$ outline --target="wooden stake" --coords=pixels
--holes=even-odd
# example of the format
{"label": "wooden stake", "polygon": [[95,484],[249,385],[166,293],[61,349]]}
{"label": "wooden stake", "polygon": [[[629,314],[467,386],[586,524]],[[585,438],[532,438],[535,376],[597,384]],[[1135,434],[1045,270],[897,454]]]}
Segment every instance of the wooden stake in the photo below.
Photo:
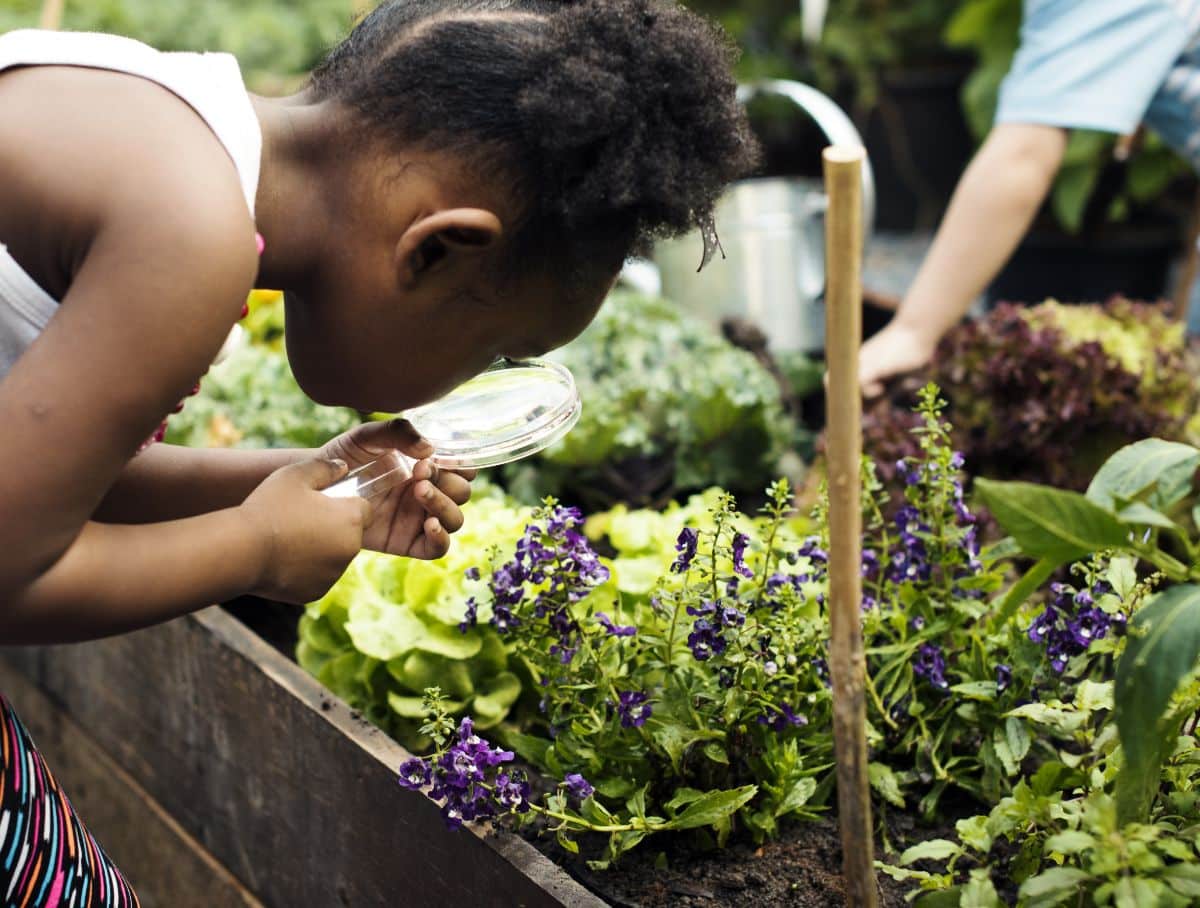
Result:
{"label": "wooden stake", "polygon": [[858,381],[859,348],[861,341],[861,273],[864,237],[861,183],[865,152],[861,147],[831,146],[823,152],[828,209],[826,215],[826,277],[827,445],[830,545],[829,559],[830,659],[839,814],[847,904],[856,908],[875,908],[878,888],[873,865],[873,835],[868,782],[864,689],[865,661],[861,628],[861,506],[860,502],[861,398]]}
{"label": "wooden stake", "polygon": [[41,29],[56,30],[60,29],[63,13],[65,0],[43,0],[43,4],[40,19],[39,26]]}

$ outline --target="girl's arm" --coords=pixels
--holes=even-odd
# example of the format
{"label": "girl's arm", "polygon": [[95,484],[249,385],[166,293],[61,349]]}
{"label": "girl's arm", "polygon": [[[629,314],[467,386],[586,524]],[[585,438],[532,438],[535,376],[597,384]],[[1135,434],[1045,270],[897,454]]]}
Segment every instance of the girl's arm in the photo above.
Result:
{"label": "girl's arm", "polygon": [[963,317],[972,303],[1011,256],[1048,194],[1065,152],[1067,131],[1054,126],[1003,124],[994,128],[960,180],[932,245],[912,285],[888,327],[865,344],[860,357],[860,382],[868,396],[881,392],[884,378],[925,365],[943,334]]}
{"label": "girl's arm", "polygon": [[315,451],[304,449],[239,450],[231,449],[200,449],[156,443],[129,462],[105,497],[94,518],[105,522],[134,524],[185,518],[239,505],[269,474],[285,466],[317,456]]}

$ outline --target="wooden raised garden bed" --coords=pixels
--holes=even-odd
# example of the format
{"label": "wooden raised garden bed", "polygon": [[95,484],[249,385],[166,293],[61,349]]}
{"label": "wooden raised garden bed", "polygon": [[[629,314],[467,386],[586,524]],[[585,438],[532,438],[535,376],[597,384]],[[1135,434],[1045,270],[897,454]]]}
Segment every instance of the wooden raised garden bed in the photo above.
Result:
{"label": "wooden raised garden bed", "polygon": [[0,687],[23,718],[71,797],[139,891],[144,905],[196,906],[444,906],[465,897],[474,906],[532,907],[605,905],[522,839],[507,833],[473,834],[447,831],[434,803],[397,785],[396,769],[409,753],[340,702],[301,669],[226,610],[217,607],[130,635],[80,645],[0,649]]}

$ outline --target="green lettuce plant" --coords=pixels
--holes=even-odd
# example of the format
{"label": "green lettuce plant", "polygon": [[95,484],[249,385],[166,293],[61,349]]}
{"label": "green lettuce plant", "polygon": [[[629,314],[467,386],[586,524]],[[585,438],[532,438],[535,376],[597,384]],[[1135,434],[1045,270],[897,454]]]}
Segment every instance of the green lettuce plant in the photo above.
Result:
{"label": "green lettuce plant", "polygon": [[318,405],[306,396],[296,382],[283,352],[258,344],[247,344],[236,350],[228,359],[212,368],[201,382],[200,392],[186,400],[182,412],[170,416],[166,438],[168,443],[200,447],[238,447],[257,448],[280,447],[314,448],[361,421],[353,410]]}
{"label": "green lettuce plant", "polygon": [[669,301],[618,291],[610,297],[596,319],[579,338],[553,355],[573,372],[584,405],[581,419],[569,435],[543,453],[503,469],[503,482],[518,499],[533,502],[549,494],[598,510],[620,503],[660,506],[686,493],[717,485],[737,494],[759,492],[773,477],[797,427],[783,410],[780,387],[774,377],[749,353],[730,344],[714,328],[686,314]]}

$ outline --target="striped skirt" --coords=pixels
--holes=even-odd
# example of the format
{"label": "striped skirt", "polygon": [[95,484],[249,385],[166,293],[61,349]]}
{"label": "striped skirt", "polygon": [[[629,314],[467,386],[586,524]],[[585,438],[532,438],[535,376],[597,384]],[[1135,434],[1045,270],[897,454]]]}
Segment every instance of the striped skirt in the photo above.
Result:
{"label": "striped skirt", "polygon": [[122,875],[86,829],[5,698],[0,695],[0,906],[13,908],[138,908],[137,897]]}

